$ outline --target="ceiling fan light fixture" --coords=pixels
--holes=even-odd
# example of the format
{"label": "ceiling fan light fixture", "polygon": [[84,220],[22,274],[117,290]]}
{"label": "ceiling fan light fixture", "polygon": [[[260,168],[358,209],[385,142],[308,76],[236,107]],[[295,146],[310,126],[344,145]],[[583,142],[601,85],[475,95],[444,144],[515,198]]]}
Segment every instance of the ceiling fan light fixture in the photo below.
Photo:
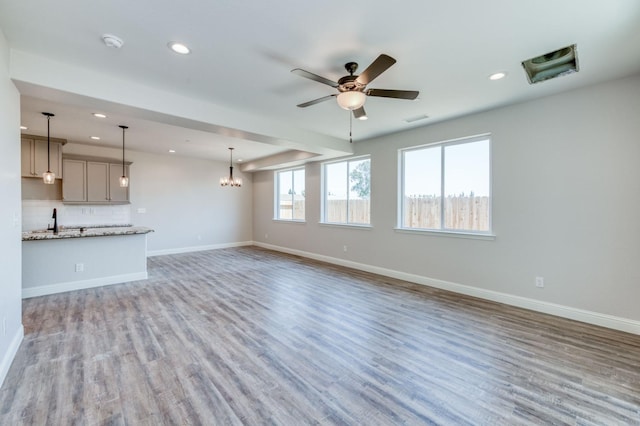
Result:
{"label": "ceiling fan light fixture", "polygon": [[364,105],[366,99],[366,95],[362,92],[358,91],[345,91],[337,95],[337,102],[340,107],[346,110],[350,110],[351,111],[360,108]]}

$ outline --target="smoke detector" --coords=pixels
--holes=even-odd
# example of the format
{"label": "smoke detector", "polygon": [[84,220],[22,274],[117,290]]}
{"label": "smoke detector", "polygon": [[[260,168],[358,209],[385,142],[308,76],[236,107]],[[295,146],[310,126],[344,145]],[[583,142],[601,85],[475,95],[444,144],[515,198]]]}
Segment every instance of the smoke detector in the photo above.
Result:
{"label": "smoke detector", "polygon": [[120,38],[114,35],[110,34],[102,34],[102,39],[105,45],[109,47],[118,49],[122,47],[124,43],[124,41]]}
{"label": "smoke detector", "polygon": [[574,73],[579,71],[578,64],[576,45],[574,44],[521,62],[526,72],[529,83],[532,84]]}

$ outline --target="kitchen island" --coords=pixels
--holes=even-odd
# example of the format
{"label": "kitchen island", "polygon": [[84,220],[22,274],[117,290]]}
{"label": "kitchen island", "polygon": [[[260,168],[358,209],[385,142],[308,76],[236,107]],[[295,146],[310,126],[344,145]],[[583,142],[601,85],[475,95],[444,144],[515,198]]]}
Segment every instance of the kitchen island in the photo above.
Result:
{"label": "kitchen island", "polygon": [[147,243],[147,234],[154,231],[150,228],[133,226],[105,226],[101,227],[85,227],[63,228],[56,234],[51,231],[39,231],[23,232],[22,237],[22,294],[24,298],[146,279],[147,275],[146,261]]}

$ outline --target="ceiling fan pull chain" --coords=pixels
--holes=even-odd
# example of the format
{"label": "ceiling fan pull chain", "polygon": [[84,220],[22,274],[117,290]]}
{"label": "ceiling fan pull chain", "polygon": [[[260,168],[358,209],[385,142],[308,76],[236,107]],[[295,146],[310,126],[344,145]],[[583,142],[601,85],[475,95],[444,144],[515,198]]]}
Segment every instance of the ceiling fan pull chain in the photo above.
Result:
{"label": "ceiling fan pull chain", "polygon": [[350,127],[349,138],[351,144],[352,142],[352,116],[351,111],[349,111],[350,123]]}

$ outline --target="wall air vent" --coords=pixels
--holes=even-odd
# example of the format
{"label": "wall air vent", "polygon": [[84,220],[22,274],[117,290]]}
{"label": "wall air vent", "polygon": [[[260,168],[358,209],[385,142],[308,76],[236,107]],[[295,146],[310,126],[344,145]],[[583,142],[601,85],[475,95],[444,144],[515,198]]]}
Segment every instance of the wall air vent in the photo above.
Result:
{"label": "wall air vent", "polygon": [[579,71],[576,45],[575,44],[526,60],[521,63],[526,72],[529,83],[532,84],[574,73]]}

